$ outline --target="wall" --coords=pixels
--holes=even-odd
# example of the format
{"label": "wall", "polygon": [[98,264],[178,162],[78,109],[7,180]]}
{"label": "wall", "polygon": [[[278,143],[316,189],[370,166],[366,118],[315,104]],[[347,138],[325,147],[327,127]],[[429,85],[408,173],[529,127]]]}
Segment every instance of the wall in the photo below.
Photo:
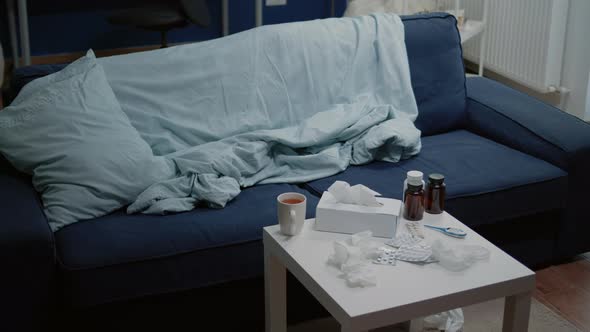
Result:
{"label": "wall", "polygon": [[[159,44],[159,33],[145,31],[128,27],[110,25],[106,19],[113,10],[137,6],[150,0],[95,0],[91,1],[67,0],[29,0],[29,21],[32,56],[84,51],[90,48],[105,49]],[[288,6],[264,7],[264,23],[269,24],[329,17],[331,9],[331,0],[288,0]],[[212,23],[208,28],[191,27],[173,30],[169,36],[169,42],[176,43],[211,39],[221,36],[221,0],[207,0],[211,11]],[[234,33],[254,27],[254,0],[229,0],[230,32]],[[0,37],[6,57],[10,57],[11,53],[5,17],[5,7],[2,1],[0,8]],[[341,15],[344,10],[346,0],[336,0],[337,14]]]}
{"label": "wall", "polygon": [[[590,59],[590,0],[570,0],[570,4],[566,40],[564,57],[563,61],[562,86],[567,87],[571,91],[565,102],[564,110],[581,118],[585,115],[586,102],[589,81]],[[586,119],[590,121],[590,114],[586,114]]]}

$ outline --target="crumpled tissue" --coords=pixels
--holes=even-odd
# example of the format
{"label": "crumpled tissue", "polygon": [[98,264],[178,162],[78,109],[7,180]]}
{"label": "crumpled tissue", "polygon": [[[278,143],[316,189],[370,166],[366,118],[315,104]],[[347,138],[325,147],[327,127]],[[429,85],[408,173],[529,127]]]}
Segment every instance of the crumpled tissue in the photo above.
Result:
{"label": "crumpled tissue", "polygon": [[490,251],[486,248],[478,245],[464,245],[448,246],[438,239],[431,245],[432,251],[432,257],[436,259],[441,266],[451,271],[458,272],[466,269],[473,265],[476,261],[488,259],[490,255]]}
{"label": "crumpled tissue", "polygon": [[372,239],[372,231],[364,231],[353,235],[346,241],[334,241],[334,253],[328,259],[328,264],[338,268],[342,273],[342,277],[346,280],[348,287],[365,287],[376,286],[377,283],[375,270],[371,266],[370,261],[378,256],[380,244]]}
{"label": "crumpled tissue", "polygon": [[461,332],[464,324],[464,317],[462,309],[459,308],[429,316],[424,318],[424,322],[423,329],[430,329],[443,330],[446,332]]}
{"label": "crumpled tissue", "polygon": [[379,193],[361,184],[350,186],[347,182],[341,181],[335,181],[327,190],[339,203],[359,205],[370,206],[377,207],[382,205],[378,202],[375,196],[380,196]]}

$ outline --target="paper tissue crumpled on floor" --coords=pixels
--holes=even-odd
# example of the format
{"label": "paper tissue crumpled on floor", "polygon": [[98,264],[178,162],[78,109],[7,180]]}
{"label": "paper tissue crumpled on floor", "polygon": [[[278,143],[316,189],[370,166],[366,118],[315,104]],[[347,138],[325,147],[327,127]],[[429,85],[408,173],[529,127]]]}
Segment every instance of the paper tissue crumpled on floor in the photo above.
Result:
{"label": "paper tissue crumpled on floor", "polygon": [[464,317],[462,309],[459,308],[429,316],[424,318],[424,323],[423,327],[426,331],[430,331],[431,329],[435,329],[435,331],[456,332],[461,332],[464,324]]}

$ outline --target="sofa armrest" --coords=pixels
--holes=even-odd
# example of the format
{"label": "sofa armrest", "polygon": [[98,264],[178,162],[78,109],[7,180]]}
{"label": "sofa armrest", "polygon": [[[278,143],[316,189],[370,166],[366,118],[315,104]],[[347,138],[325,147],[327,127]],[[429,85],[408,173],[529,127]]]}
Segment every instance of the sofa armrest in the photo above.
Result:
{"label": "sofa armrest", "polygon": [[590,124],[525,94],[488,79],[478,77],[467,79],[467,126],[469,130],[505,145],[556,165],[567,172],[569,185],[567,202],[568,206],[564,223],[558,236],[557,248],[562,258],[590,250],[590,242],[588,238],[590,231],[590,224],[587,214],[583,211],[588,202],[587,190],[590,186]]}
{"label": "sofa armrest", "polygon": [[590,124],[554,107],[499,83],[485,78],[474,77],[467,79],[467,96],[468,128],[473,131],[493,139],[503,144],[552,163],[568,171],[572,167],[577,166],[581,158],[587,157],[590,153]]}
{"label": "sofa armrest", "polygon": [[[47,322],[50,316],[51,309],[55,307],[54,299],[55,291],[55,251],[53,234],[42,211],[41,205],[28,177],[21,175],[3,165],[0,169],[0,292],[0,306],[2,310],[2,316],[1,329],[12,330],[36,330],[43,326],[47,327]],[[0,155],[0,164],[5,163]]]}

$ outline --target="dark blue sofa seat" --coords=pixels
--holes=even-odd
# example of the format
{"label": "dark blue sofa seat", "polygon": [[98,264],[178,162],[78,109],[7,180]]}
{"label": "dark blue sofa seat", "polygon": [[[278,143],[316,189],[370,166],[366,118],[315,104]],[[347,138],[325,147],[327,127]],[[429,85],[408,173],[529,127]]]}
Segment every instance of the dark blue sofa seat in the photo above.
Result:
{"label": "dark blue sofa seat", "polygon": [[567,173],[554,165],[464,130],[459,130],[422,138],[422,150],[418,156],[395,164],[384,162],[375,162],[367,165],[352,167],[337,175],[308,183],[308,188],[319,196],[336,180],[348,181],[351,185],[362,183],[381,193],[384,197],[402,198],[402,184],[408,170],[420,170],[426,173],[443,173],[446,177],[447,189],[447,210],[467,225],[475,226],[564,207],[567,190]]}
{"label": "dark blue sofa seat", "polygon": [[0,331],[30,331],[41,330],[45,327],[46,319],[50,316],[51,308],[55,306],[56,282],[56,269],[55,246],[53,235],[42,210],[42,204],[37,193],[32,186],[30,177],[19,173],[11,167],[5,159],[0,155],[0,298]]}
{"label": "dark blue sofa seat", "polygon": [[104,217],[70,225],[55,233],[59,268],[63,279],[65,300],[74,306],[87,306],[156,294],[169,293],[237,280],[261,276],[263,269],[263,256],[261,240],[261,228],[276,223],[276,197],[282,193],[292,191],[304,193],[308,198],[307,218],[314,217],[318,198],[294,185],[282,184],[258,186],[246,189],[223,209],[213,209],[201,208],[185,213],[162,216],[144,215],[127,215],[123,210]]}

